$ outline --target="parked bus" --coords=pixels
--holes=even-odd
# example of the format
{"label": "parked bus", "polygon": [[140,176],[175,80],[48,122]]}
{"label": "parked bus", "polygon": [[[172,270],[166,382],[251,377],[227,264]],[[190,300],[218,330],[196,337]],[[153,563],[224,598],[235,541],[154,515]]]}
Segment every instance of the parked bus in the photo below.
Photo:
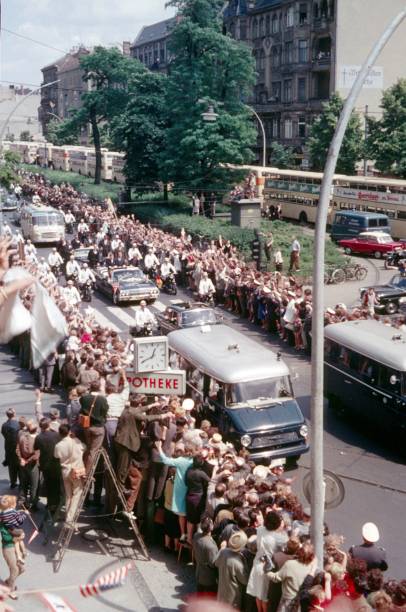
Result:
{"label": "parked bus", "polygon": [[37,149],[37,159],[39,163],[42,167],[49,167],[52,163],[52,152],[54,147],[52,143],[40,143]]}
{"label": "parked bus", "polygon": [[112,180],[117,183],[124,184],[126,179],[125,174],[124,176],[125,154],[123,153],[114,153],[112,159]]}
{"label": "parked bus", "polygon": [[246,448],[250,453],[251,459],[259,462],[270,461],[277,458],[290,458],[295,462],[308,448],[308,429],[301,411],[294,397],[288,366],[280,359],[280,354],[276,354],[242,334],[225,325],[214,325],[176,330],[168,334],[171,367],[186,369],[188,395],[194,398],[203,418],[208,418],[213,425],[218,428],[224,439],[233,443],[237,449]]}
{"label": "parked bus", "polygon": [[52,165],[55,170],[61,170],[69,172],[70,168],[70,147],[64,146],[54,146],[52,149]]}
{"label": "parked bus", "polygon": [[69,159],[70,171],[78,173],[87,177],[88,171],[87,161],[89,149],[82,147],[72,147],[69,152]]}
{"label": "parked bus", "polygon": [[22,209],[20,219],[22,234],[25,239],[29,239],[34,243],[53,243],[65,238],[65,223],[63,213],[51,207],[40,204],[32,204]]}
{"label": "parked bus", "polygon": [[328,325],[325,329],[325,383],[324,394],[328,398],[330,407],[342,414],[347,414],[351,419],[358,418],[364,427],[372,425],[382,436],[386,435],[391,440],[399,436],[405,449],[406,437],[406,334],[399,330],[375,320],[358,320]]}

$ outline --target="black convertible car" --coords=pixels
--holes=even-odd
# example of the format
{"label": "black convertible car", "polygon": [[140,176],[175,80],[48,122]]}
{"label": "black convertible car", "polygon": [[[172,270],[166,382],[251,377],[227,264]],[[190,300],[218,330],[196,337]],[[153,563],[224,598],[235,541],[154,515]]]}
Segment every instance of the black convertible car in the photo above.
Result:
{"label": "black convertible car", "polygon": [[203,303],[197,302],[192,302],[174,301],[162,313],[157,314],[158,325],[161,333],[165,335],[172,331],[182,328],[209,325],[215,325],[222,322],[220,318],[216,313],[214,309]]}
{"label": "black convertible car", "polygon": [[138,267],[112,268],[101,267],[95,271],[96,281],[96,289],[105,294],[112,299],[113,303],[118,305],[122,302],[138,302],[144,299],[149,302],[153,302],[159,297],[159,290],[155,284],[145,276],[145,275]]}
{"label": "black convertible car", "polygon": [[[387,285],[372,286],[379,302],[375,307],[376,312],[379,313],[393,314],[397,312],[401,306],[401,305],[406,303],[406,276],[399,274],[395,274]],[[370,287],[360,289],[361,297],[361,301],[363,301],[364,294]]]}

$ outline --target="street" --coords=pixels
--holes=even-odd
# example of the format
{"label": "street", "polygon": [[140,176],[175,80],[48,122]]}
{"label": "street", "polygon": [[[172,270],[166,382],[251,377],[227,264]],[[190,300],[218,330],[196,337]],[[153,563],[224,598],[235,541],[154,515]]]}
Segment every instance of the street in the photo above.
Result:
{"label": "street", "polygon": [[[404,463],[398,450],[380,442],[378,436],[365,433],[358,424],[338,419],[325,408],[325,468],[333,472],[341,478],[345,487],[345,499],[339,507],[326,513],[326,520],[332,533],[346,533],[345,549],[360,541],[361,525],[367,521],[375,521],[381,532],[381,542],[388,552],[389,576],[396,578],[402,578],[403,543],[401,538],[406,490]],[[191,564],[177,564],[175,558],[169,558],[158,548],[152,547],[152,560],[148,562],[140,559],[135,560],[136,568],[124,587],[98,598],[84,600],[75,589],[66,594],[67,600],[81,610],[112,609],[161,610],[176,610],[181,598],[193,588],[193,569]],[[26,572],[19,580],[19,589],[42,588],[90,582],[94,576],[109,570],[110,565],[115,562],[114,555],[120,555],[120,547],[113,550],[76,537],[67,552],[60,573],[55,575],[48,560],[51,544],[43,545],[43,534],[40,534],[31,546]],[[309,420],[310,363],[308,358],[288,347],[274,336],[267,334],[248,322],[218,308],[227,324],[273,350],[281,350],[293,376],[294,389],[304,415]],[[1,366],[2,393],[0,404],[3,412],[11,406],[16,408],[19,415],[33,415],[34,389],[31,375],[19,369],[12,355],[1,353]],[[360,285],[387,281],[395,272],[383,268],[383,262],[364,260],[368,268],[368,278],[363,283],[351,282],[336,286],[326,286],[326,306],[343,302],[350,306],[357,304]],[[127,338],[129,325],[133,324],[136,306],[115,306],[97,292],[93,296],[91,305],[96,311],[96,318],[101,324],[116,330]],[[302,479],[308,473],[310,456],[305,454],[301,459],[298,469],[288,473],[295,478],[294,489],[304,501],[302,490]],[[16,611],[26,609],[28,604],[37,610],[38,600],[29,595],[21,597],[15,606]],[[159,299],[152,307],[152,311],[163,311],[173,298],[162,292]],[[46,407],[63,406],[57,396],[45,396]],[[190,294],[180,289],[175,299],[190,299]],[[1,467],[2,486],[7,485],[6,469]],[[39,248],[39,255],[48,255],[49,249]],[[99,520],[97,525],[103,529],[104,523]],[[128,607],[129,597],[134,604]],[[35,518],[40,521],[41,512]],[[32,576],[35,566],[35,582]]]}

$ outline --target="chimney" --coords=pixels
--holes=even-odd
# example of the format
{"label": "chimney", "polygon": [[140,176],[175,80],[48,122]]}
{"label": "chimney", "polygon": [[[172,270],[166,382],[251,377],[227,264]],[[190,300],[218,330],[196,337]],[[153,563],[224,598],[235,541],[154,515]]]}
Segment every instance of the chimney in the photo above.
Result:
{"label": "chimney", "polygon": [[131,42],[129,41],[123,41],[123,46],[122,44],[123,51],[123,55],[127,57],[130,57],[131,53],[130,52]]}

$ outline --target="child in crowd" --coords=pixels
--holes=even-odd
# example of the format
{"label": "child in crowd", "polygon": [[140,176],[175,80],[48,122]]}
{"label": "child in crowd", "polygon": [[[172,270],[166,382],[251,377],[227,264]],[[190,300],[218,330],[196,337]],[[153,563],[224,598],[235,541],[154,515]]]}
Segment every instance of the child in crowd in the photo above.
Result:
{"label": "child in crowd", "polygon": [[0,523],[7,528],[11,535],[13,536],[18,564],[23,566],[27,554],[24,539],[25,535],[23,529],[19,528],[27,517],[28,511],[16,510],[17,500],[16,496],[10,495],[4,495],[0,497]]}

